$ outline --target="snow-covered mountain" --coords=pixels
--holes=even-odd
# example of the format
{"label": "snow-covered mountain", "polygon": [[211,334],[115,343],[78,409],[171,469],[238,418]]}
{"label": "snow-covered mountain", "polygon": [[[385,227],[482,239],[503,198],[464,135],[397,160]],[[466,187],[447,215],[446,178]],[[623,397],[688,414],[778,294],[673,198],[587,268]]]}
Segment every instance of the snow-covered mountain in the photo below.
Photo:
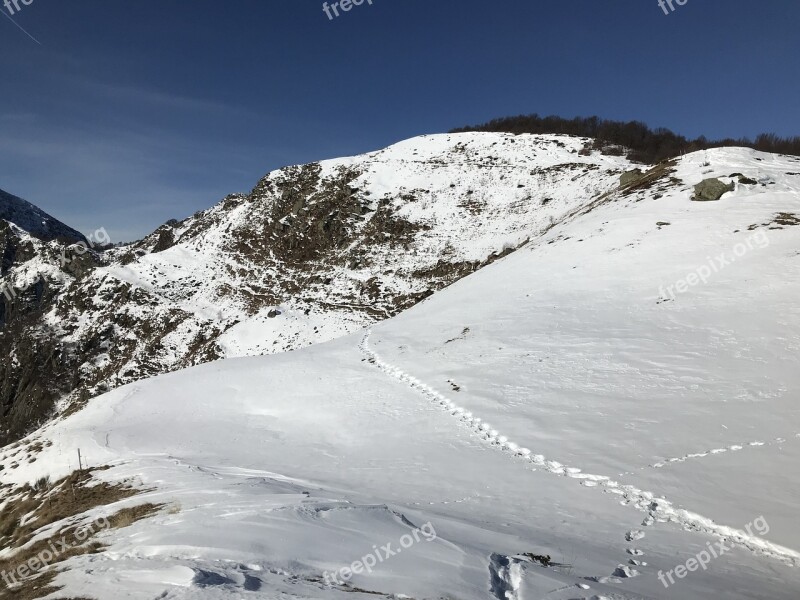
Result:
{"label": "snow-covered mountain", "polygon": [[[296,349],[351,333],[393,315],[511,251],[618,184],[618,175],[630,165],[624,158],[581,152],[589,140],[569,137],[476,133],[419,137],[366,155],[282,169],[266,175],[249,194],[230,196],[212,208],[180,222],[168,223],[139,243],[105,252],[83,254],[80,263],[67,262],[60,271],[46,278],[44,298],[14,332],[0,337],[0,351],[20,358],[0,368],[1,378],[32,385],[5,385],[0,404],[6,407],[6,439],[14,439],[48,414],[49,408],[59,401],[62,409],[128,382],[221,358],[267,354]],[[23,288],[45,260],[41,243],[15,263],[5,278],[13,288]],[[36,244],[21,234],[15,245]],[[30,373],[46,374],[45,385]]]}
{"label": "snow-covered mountain", "polygon": [[[576,155],[582,141],[550,136],[494,136],[490,134],[416,139],[379,154],[320,165],[307,188],[302,169],[269,175],[249,198],[238,197],[123,252],[89,277],[105,302],[120,285],[149,300],[156,316],[171,301],[199,324],[215,308],[215,290],[232,288],[214,322],[242,319],[215,337],[220,357],[300,346],[366,328],[295,352],[219,361],[124,386],[93,400],[81,411],[49,424],[0,456],[5,514],[21,516],[29,534],[15,538],[25,556],[78,523],[111,523],[91,539],[106,546],[62,561],[51,582],[61,595],[106,598],[441,598],[523,600],[678,598],[795,599],[800,595],[800,529],[795,513],[800,481],[800,379],[795,358],[800,347],[800,160],[741,149],[720,149],[688,155],[617,185],[622,159]],[[321,188],[338,190],[336,205],[358,202],[325,231],[348,230],[347,242],[330,242],[323,261],[308,244],[330,216],[293,218]],[[393,314],[455,274],[418,280],[412,273],[435,271],[445,247],[453,264],[477,264],[527,240],[519,249],[380,324],[366,306]],[[388,193],[389,223],[411,223],[407,252],[398,229],[385,239],[367,234]],[[214,260],[233,247],[264,262],[256,279]],[[245,302],[306,271],[310,278],[292,294],[245,309]],[[693,186],[711,177],[734,188],[716,202],[692,202]],[[73,479],[49,483],[77,468],[78,451],[93,471],[91,493]],[[375,301],[355,283],[382,276]],[[356,164],[362,174],[342,185],[335,174]],[[11,568],[14,553],[0,551],[0,569]],[[52,516],[53,498],[72,507]],[[262,312],[277,307],[284,313],[270,320]],[[261,253],[258,239],[276,240]]]}

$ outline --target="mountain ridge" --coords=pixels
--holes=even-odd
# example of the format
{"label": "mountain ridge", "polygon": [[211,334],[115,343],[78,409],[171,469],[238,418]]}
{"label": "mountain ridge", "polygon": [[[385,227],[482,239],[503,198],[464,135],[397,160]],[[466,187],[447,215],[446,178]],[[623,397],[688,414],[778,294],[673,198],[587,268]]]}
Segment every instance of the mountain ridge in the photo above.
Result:
{"label": "mountain ridge", "polygon": [[[3,351],[21,356],[19,363],[4,366],[0,403],[7,420],[6,438],[21,435],[34,420],[49,418],[42,407],[77,405],[120,384],[220,358],[281,352],[336,338],[398,313],[516,248],[592,199],[612,189],[629,163],[623,158],[578,153],[588,140],[568,137],[473,133],[417,137],[364,155],[282,168],[267,175],[247,194],[231,194],[216,205],[179,222],[169,222],[139,242],[101,252],[88,252],[62,272],[52,272],[41,288],[7,314],[20,317],[9,322],[12,333],[0,336]],[[18,288],[53,249],[35,240],[13,242],[36,250],[7,273],[6,280]]]}
{"label": "mountain ridge", "polygon": [[0,219],[14,224],[34,236],[44,241],[51,241],[59,239],[72,243],[83,242],[87,241],[84,235],[48,214],[38,207],[25,200],[0,189]]}

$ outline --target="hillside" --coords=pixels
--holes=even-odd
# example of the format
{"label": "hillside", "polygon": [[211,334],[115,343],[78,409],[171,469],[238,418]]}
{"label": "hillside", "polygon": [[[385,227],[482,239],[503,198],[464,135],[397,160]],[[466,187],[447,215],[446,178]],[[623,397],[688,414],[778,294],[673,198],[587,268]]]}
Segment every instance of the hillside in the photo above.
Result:
{"label": "hillside", "polygon": [[[218,322],[244,314],[241,301],[266,293],[249,282],[286,281],[265,271],[237,280],[212,258],[237,240],[242,261],[256,252],[256,226],[269,237],[285,225],[295,233],[262,253],[294,275],[326,274],[331,291],[308,282],[290,299],[255,306],[246,318],[216,338],[220,357],[307,345],[324,301],[331,303],[319,341],[350,334],[292,352],[219,361],[121,387],[92,401],[81,411],[48,425],[0,456],[7,512],[27,499],[26,512],[66,487],[40,483],[38,492],[20,487],[46,474],[54,480],[75,470],[78,452],[89,467],[111,467],[91,474],[95,482],[128,483],[139,495],[90,504],[35,534],[43,542],[66,523],[85,522],[145,503],[154,505],[96,535],[105,547],[59,564],[67,570],[53,579],[63,595],[123,598],[462,598],[520,600],[715,598],[793,600],[800,595],[800,529],[795,513],[800,452],[798,296],[800,292],[800,159],[733,148],[690,154],[618,189],[622,158],[571,156],[581,139],[470,135],[429,139],[400,145],[405,162],[349,160],[319,165],[323,175],[359,164],[368,175],[349,180],[350,193],[369,200],[369,221],[349,210],[358,241],[324,246],[328,258],[321,267],[310,219],[291,219],[286,210],[259,217],[257,194],[281,194],[286,206],[316,206],[284,187],[285,173],[269,175],[249,198],[236,198],[171,229],[172,242],[156,253],[161,234],[120,253],[82,285],[130,286],[152,302],[153,315],[171,302],[198,320],[209,317],[211,291],[227,283],[233,290]],[[451,280],[411,276],[432,269],[448,241],[454,246],[449,264],[481,261],[529,239],[528,243],[400,313],[411,297]],[[366,233],[388,193],[393,221],[432,225],[413,234],[405,254]],[[717,202],[692,202],[693,185],[715,176],[734,187]],[[397,304],[353,292],[353,283],[381,273],[381,289],[393,291]],[[456,206],[477,194],[484,209],[456,219]],[[466,155],[464,162],[436,163],[441,146]],[[696,558],[721,544],[728,549],[698,569]],[[194,295],[171,292],[189,276],[197,277]],[[480,168],[467,168],[470,144],[480,144]],[[368,306],[395,316],[378,323]],[[262,312],[277,307],[284,312],[268,322]]]}
{"label": "hillside", "polygon": [[[396,314],[510,251],[618,184],[619,174],[630,165],[625,159],[598,154],[578,155],[587,140],[562,136],[522,136],[476,133],[418,137],[366,155],[280,169],[264,177],[249,194],[230,195],[217,205],[180,222],[169,222],[139,243],[101,253],[88,253],[44,281],[44,293],[35,295],[29,308],[12,312],[8,331],[0,336],[0,351],[20,359],[0,366],[0,401],[5,422],[0,441],[15,439],[52,414],[129,382],[221,358],[268,354],[292,350],[339,337]],[[30,246],[33,250],[19,255],[3,278],[13,287],[26,289],[28,279],[47,259],[44,245],[15,234],[6,246]]]}

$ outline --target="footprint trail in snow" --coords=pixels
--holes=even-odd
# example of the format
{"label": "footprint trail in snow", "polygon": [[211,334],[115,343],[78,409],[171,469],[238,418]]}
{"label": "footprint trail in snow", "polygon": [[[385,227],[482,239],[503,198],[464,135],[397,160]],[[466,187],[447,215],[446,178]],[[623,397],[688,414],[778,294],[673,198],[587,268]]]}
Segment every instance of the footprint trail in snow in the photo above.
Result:
{"label": "footprint trail in snow", "polygon": [[[552,474],[577,480],[584,486],[599,487],[606,493],[618,495],[624,505],[630,505],[647,514],[642,526],[648,526],[655,522],[673,522],[688,530],[704,532],[727,540],[760,555],[766,556],[794,566],[800,565],[800,553],[792,549],[777,545],[738,529],[718,524],[708,518],[693,512],[678,508],[662,496],[638,488],[632,485],[622,484],[606,476],[584,473],[581,469],[567,466],[532,451],[515,443],[478,417],[460,407],[430,386],[400,369],[382,360],[369,344],[372,331],[368,329],[358,347],[369,361],[382,371],[420,393],[445,410],[489,444],[520,460],[524,460]],[[628,549],[627,553],[637,556],[643,554],[635,549]]]}
{"label": "footprint trail in snow", "polygon": [[[718,448],[696,453],[687,454],[681,457],[669,458],[648,466],[651,468],[662,468],[671,464],[679,464],[690,460],[708,457],[730,452],[737,452],[747,448],[763,448],[775,445],[781,445],[787,441],[785,438],[779,437],[769,442],[755,441],[745,443],[733,444],[726,447]],[[795,434],[794,439],[800,439],[800,434]],[[647,467],[639,467],[642,469]]]}

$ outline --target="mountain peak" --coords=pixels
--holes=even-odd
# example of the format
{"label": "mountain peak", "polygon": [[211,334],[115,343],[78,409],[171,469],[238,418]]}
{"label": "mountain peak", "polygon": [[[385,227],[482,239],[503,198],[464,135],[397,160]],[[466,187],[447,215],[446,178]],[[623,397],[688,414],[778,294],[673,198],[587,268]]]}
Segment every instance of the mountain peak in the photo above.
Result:
{"label": "mountain peak", "polygon": [[74,242],[87,241],[83,235],[45,212],[29,202],[0,189],[0,220],[5,220],[21,228],[34,237],[47,241],[58,239],[65,241]]}

